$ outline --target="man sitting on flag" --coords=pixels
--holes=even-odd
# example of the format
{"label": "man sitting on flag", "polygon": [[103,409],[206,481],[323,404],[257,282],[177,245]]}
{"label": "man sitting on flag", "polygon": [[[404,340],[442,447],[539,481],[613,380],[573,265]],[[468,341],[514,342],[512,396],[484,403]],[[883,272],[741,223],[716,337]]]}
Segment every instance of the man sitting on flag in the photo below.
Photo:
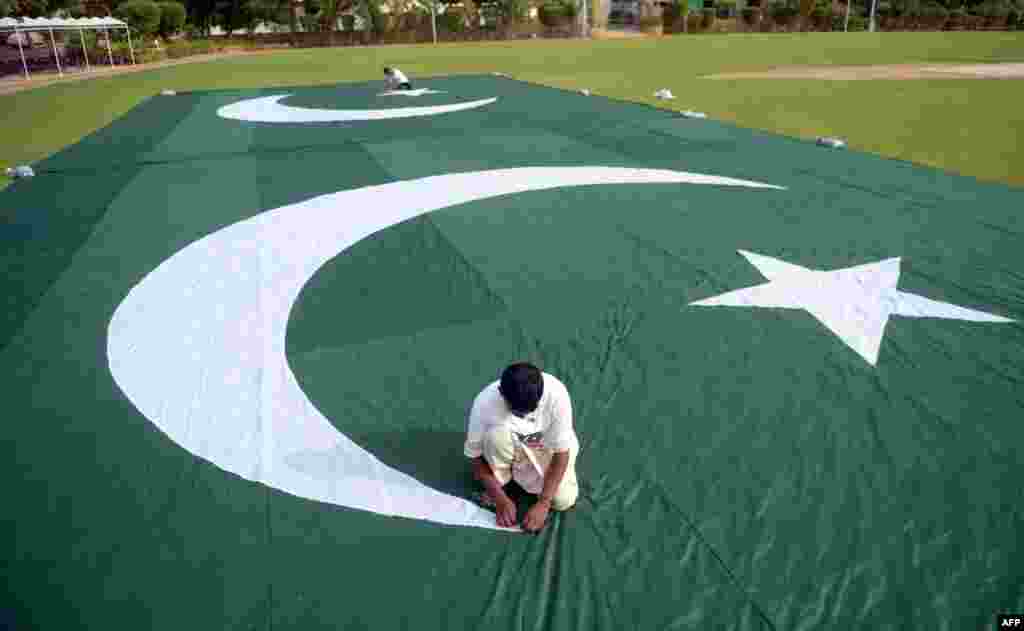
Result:
{"label": "man sitting on flag", "polygon": [[398,68],[384,67],[384,72],[386,85],[389,90],[412,90],[411,82]]}
{"label": "man sitting on flag", "polygon": [[474,476],[486,489],[480,498],[482,505],[495,508],[498,526],[512,527],[517,524],[516,505],[505,492],[505,487],[513,480],[528,493],[540,496],[522,520],[523,530],[536,533],[543,527],[550,510],[565,511],[575,504],[579,491],[575,467],[580,444],[573,428],[571,401],[566,388],[559,380],[528,363],[515,363],[504,370],[499,381],[486,386],[474,400],[470,414],[464,452],[472,461]]}

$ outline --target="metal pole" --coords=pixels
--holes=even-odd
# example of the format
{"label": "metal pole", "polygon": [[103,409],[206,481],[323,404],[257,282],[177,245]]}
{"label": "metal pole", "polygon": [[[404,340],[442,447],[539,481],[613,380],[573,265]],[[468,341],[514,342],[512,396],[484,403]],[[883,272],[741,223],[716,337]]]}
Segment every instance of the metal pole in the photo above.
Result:
{"label": "metal pole", "polygon": [[847,0],[846,8],[846,12],[844,26],[844,32],[848,32],[849,19],[850,15],[850,5],[852,4],[852,0]]}
{"label": "metal pole", "polygon": [[130,27],[126,27],[126,32],[128,39],[130,54],[131,62],[134,66],[136,64],[134,56],[133,48],[131,39],[130,34]]}
{"label": "metal pole", "polygon": [[433,43],[437,44],[438,40],[437,36],[436,19],[436,4],[435,0],[430,0],[431,14],[431,20],[433,39]]}
{"label": "metal pole", "polygon": [[51,36],[51,41],[59,74],[61,77],[63,74],[58,54],[55,43],[55,40],[52,27],[51,29],[50,27],[49,32]]}
{"label": "metal pole", "polygon": [[108,50],[108,57],[110,62],[110,66],[113,67],[114,65],[112,54],[111,44],[109,30],[104,29],[105,38]]}
{"label": "metal pole", "polygon": [[[23,63],[23,67],[25,74],[25,79],[30,79],[29,70],[28,72],[27,64],[22,45],[21,37],[20,36],[21,32],[16,29],[15,31],[19,49],[20,56]],[[29,41],[31,41],[30,36],[29,37]]]}
{"label": "metal pole", "polygon": [[80,36],[84,58],[86,63],[87,71],[91,70],[90,69],[90,65],[88,57],[87,48],[86,43],[84,39],[84,31],[80,28]]}
{"label": "metal pole", "polygon": [[877,0],[873,0],[871,8],[869,26],[869,32],[875,32],[876,28],[876,16]]}

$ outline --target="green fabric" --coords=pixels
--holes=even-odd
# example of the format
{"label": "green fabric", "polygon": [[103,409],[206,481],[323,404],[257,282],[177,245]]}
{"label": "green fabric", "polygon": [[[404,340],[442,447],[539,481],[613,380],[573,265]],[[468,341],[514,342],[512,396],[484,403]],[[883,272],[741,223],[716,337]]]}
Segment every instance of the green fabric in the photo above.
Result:
{"label": "green fabric", "polygon": [[[1021,457],[1024,365],[1021,191],[674,114],[485,76],[416,80],[444,92],[416,105],[499,96],[493,106],[429,118],[306,126],[241,123],[217,118],[216,108],[243,98],[289,93],[288,105],[355,108],[379,104],[380,83],[304,89],[203,92],[147,100],[122,119],[40,165],[42,173],[1,193],[8,307],[0,356],[5,405],[0,457],[9,516],[0,523],[8,582],[3,604],[20,628],[272,629],[992,629],[996,611],[1024,610],[1024,461]],[[273,208],[337,190],[444,173],[530,165],[652,166],[751,179],[787,187],[785,192],[674,185],[598,186],[525,193],[447,208],[374,234],[322,267],[301,292],[287,327],[288,361],[308,396],[338,429],[390,465],[437,489],[468,497],[474,488],[461,449],[471,399],[511,361],[528,358],[564,381],[571,392],[580,441],[581,500],[536,537],[441,526],[314,503],[231,476],[175,445],[126,401],[106,367],[106,331],[112,313],[131,287],[165,259],[205,234]],[[900,290],[1015,319],[1012,325],[895,317],[887,327],[877,366],[871,366],[805,311],[691,307],[691,302],[765,281],[739,248],[821,270],[903,256]]]}

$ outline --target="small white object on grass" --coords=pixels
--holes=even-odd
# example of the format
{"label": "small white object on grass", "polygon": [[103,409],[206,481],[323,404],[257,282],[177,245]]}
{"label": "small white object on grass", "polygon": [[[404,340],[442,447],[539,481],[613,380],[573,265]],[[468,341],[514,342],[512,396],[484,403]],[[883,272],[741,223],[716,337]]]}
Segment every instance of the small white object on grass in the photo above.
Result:
{"label": "small white object on grass", "polygon": [[172,96],[177,94],[174,90],[164,89],[166,90],[162,90],[160,94],[163,96]]}
{"label": "small white object on grass", "polygon": [[663,99],[674,99],[675,97],[669,89],[661,89],[654,93],[655,97]]}
{"label": "small white object on grass", "polygon": [[845,140],[839,138],[833,137],[818,137],[815,143],[820,146],[824,146],[834,148],[845,148],[847,144]]}
{"label": "small white object on grass", "polygon": [[583,95],[586,96],[590,96],[591,95],[591,91],[588,89],[582,89],[578,92]]}
{"label": "small white object on grass", "polygon": [[511,78],[508,74],[500,72],[492,72],[493,76],[501,77],[506,78]]}
{"label": "small white object on grass", "polygon": [[33,177],[35,175],[34,170],[29,166],[23,165],[21,166],[17,166],[13,168],[8,168],[4,171],[8,177],[15,178]]}
{"label": "small white object on grass", "polygon": [[689,110],[684,111],[680,113],[683,117],[697,119],[707,119],[706,113]]}

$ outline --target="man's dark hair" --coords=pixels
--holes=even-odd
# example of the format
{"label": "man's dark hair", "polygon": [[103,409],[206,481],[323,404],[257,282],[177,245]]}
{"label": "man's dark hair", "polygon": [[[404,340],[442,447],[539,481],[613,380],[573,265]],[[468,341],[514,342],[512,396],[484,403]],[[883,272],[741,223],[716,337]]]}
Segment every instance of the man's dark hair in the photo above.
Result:
{"label": "man's dark hair", "polygon": [[508,366],[501,375],[499,390],[512,412],[526,413],[533,412],[538,406],[543,393],[543,380],[541,371],[530,363],[520,362]]}

